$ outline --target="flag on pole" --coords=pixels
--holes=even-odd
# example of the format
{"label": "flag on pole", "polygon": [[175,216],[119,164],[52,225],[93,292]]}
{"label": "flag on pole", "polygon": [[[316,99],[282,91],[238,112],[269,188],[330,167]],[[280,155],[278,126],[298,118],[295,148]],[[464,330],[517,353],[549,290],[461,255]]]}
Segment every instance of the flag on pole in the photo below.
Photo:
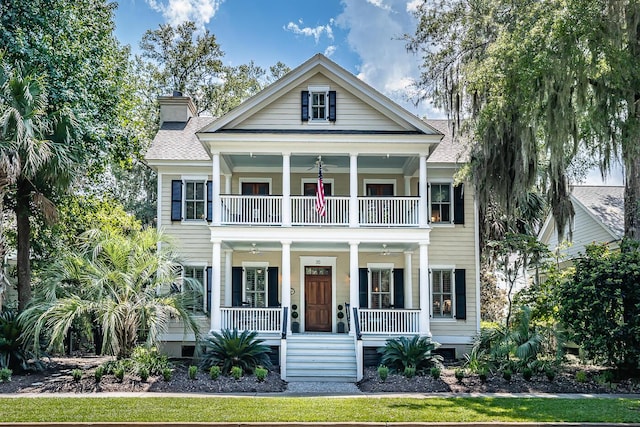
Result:
{"label": "flag on pole", "polygon": [[322,166],[319,162],[319,171],[317,184],[316,191],[316,196],[315,207],[318,215],[323,217],[326,216],[326,204],[324,192],[323,178],[322,171]]}

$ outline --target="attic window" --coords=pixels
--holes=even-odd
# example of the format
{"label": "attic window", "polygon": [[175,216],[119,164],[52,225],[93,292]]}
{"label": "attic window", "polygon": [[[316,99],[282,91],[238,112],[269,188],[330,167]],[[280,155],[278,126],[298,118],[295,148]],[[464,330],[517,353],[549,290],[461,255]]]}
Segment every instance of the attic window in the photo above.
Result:
{"label": "attic window", "polygon": [[328,86],[310,86],[308,91],[302,91],[301,96],[301,117],[302,121],[317,123],[336,121],[336,91],[330,91]]}

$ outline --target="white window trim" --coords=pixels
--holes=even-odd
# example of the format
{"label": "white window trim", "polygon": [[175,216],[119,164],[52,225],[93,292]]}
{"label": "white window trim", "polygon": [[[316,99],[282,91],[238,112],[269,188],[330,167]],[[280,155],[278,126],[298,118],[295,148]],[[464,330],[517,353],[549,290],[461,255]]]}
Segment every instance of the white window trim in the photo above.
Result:
{"label": "white window trim", "polygon": [[201,313],[199,310],[197,314],[205,314],[207,293],[207,268],[208,266],[206,262],[204,263],[186,263],[181,265],[182,269],[181,270],[181,279],[184,280],[186,271],[185,272],[186,268],[202,269],[203,273],[203,284],[202,282],[203,290],[203,304],[201,308]]}
{"label": "white window trim", "polygon": [[[181,223],[184,224],[199,225],[203,223],[207,223],[207,208],[208,204],[207,195],[207,182],[209,181],[209,177],[206,175],[181,175],[182,185],[182,199],[181,203],[182,217]],[[193,219],[186,219],[186,186],[187,182],[204,182],[204,218],[200,219],[195,218]]]}
{"label": "white window trim", "polygon": [[[429,269],[430,297],[431,305],[429,308],[430,318],[431,322],[440,323],[453,323],[457,322],[456,315],[456,299],[455,301],[456,292],[455,285],[456,287],[455,278],[455,273],[456,265],[431,265]],[[433,311],[433,270],[444,271],[451,271],[452,285],[451,289],[452,299],[452,313],[451,317],[435,317]]]}
{"label": "white window trim", "polygon": [[241,305],[245,305],[243,303],[246,299],[246,268],[263,268],[265,276],[265,307],[255,307],[258,308],[264,308],[268,307],[269,287],[269,277],[268,273],[269,263],[267,262],[242,262],[242,269],[243,267],[242,276],[242,296]]}
{"label": "white window trim", "polygon": [[[320,85],[316,86],[308,86],[309,102],[308,101],[309,109],[309,118],[308,123],[314,125],[325,125],[330,124],[329,119],[329,96],[330,86],[326,85]],[[314,119],[312,109],[312,97],[313,93],[325,93],[325,119]]]}
{"label": "white window trim", "polygon": [[[301,179],[300,194],[304,194],[304,185],[308,183],[312,183],[316,184],[318,180],[317,178],[303,178]],[[331,184],[332,190],[332,194],[330,195],[326,195],[325,193],[325,196],[331,196],[335,195],[333,193],[335,189],[334,180],[333,178],[324,179],[323,177],[323,183],[326,183]]]}
{"label": "white window trim", "polygon": [[389,290],[390,294],[390,305],[393,306],[395,305],[394,296],[395,295],[394,288],[395,285],[393,272],[394,270],[394,263],[367,263],[368,285],[368,306],[373,308],[372,305],[372,269],[381,270],[390,270],[390,286]]}
{"label": "white window trim", "polygon": [[367,185],[370,184],[393,184],[393,196],[397,196],[397,180],[395,179],[369,179],[365,178],[364,180],[363,178],[363,192],[362,196],[367,196]]}
{"label": "white window trim", "polygon": [[[428,202],[428,211],[429,225],[432,226],[445,228],[448,227],[455,227],[454,220],[454,180],[436,180],[434,181],[428,181],[428,191],[429,195]],[[450,222],[436,222],[432,221],[431,216],[432,209],[431,208],[433,201],[432,192],[432,185],[443,185],[448,184],[450,188]]]}
{"label": "white window trim", "polygon": [[269,194],[267,195],[272,195],[273,193],[273,186],[272,182],[273,180],[272,178],[262,177],[254,177],[256,178],[248,177],[239,177],[239,181],[238,194],[242,196],[242,187],[243,183],[267,183],[269,186]]}

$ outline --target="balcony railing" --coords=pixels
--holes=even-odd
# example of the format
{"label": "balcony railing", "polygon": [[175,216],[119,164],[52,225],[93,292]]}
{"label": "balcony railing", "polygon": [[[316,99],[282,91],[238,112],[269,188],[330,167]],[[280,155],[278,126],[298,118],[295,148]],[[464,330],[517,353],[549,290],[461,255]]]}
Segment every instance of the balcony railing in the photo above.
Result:
{"label": "balcony railing", "polygon": [[418,226],[419,222],[418,210],[419,208],[419,197],[359,197],[359,220],[361,225],[378,226]]}
{"label": "balcony railing", "polygon": [[358,312],[362,334],[415,334],[420,332],[419,327],[419,318],[420,310],[394,309],[364,309],[360,308]]}
{"label": "balcony railing", "polygon": [[320,216],[316,209],[316,197],[312,196],[291,196],[292,216],[292,225],[334,225],[336,226],[349,224],[349,196],[334,196],[325,198],[326,210],[325,216]]}
{"label": "balcony railing", "polygon": [[233,195],[221,195],[222,212],[221,219],[223,224],[267,225],[277,225],[281,224],[282,201],[282,196],[269,196],[265,195],[259,196]]}
{"label": "balcony railing", "polygon": [[[283,221],[282,211],[283,197],[266,195],[221,195],[221,223],[227,225],[281,225]],[[358,225],[363,226],[396,227],[419,227],[419,197],[358,197]],[[350,225],[350,198],[346,196],[329,196],[325,198],[326,204],[326,216],[319,216],[315,207],[315,196],[291,196],[291,225],[315,225],[346,226]]]}
{"label": "balcony railing", "polygon": [[259,308],[237,307],[224,307],[219,310],[221,310],[221,325],[222,329],[237,329],[240,331],[247,330],[261,332],[279,332],[282,324],[282,308]]}

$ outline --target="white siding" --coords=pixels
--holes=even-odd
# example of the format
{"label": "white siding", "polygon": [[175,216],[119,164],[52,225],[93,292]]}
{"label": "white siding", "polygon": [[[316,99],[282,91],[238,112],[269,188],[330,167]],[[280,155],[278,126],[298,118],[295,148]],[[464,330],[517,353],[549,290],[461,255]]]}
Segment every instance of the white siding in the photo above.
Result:
{"label": "white siding", "polygon": [[[344,88],[329,80],[322,74],[318,73],[301,84],[293,88],[289,92],[275,100],[245,120],[231,122],[225,129],[234,129],[295,130],[323,129],[339,130],[370,130],[403,131],[408,130],[393,121],[356,97]],[[308,90],[308,86],[327,86],[336,91],[336,122],[323,124],[317,124],[301,121],[301,91]]]}

